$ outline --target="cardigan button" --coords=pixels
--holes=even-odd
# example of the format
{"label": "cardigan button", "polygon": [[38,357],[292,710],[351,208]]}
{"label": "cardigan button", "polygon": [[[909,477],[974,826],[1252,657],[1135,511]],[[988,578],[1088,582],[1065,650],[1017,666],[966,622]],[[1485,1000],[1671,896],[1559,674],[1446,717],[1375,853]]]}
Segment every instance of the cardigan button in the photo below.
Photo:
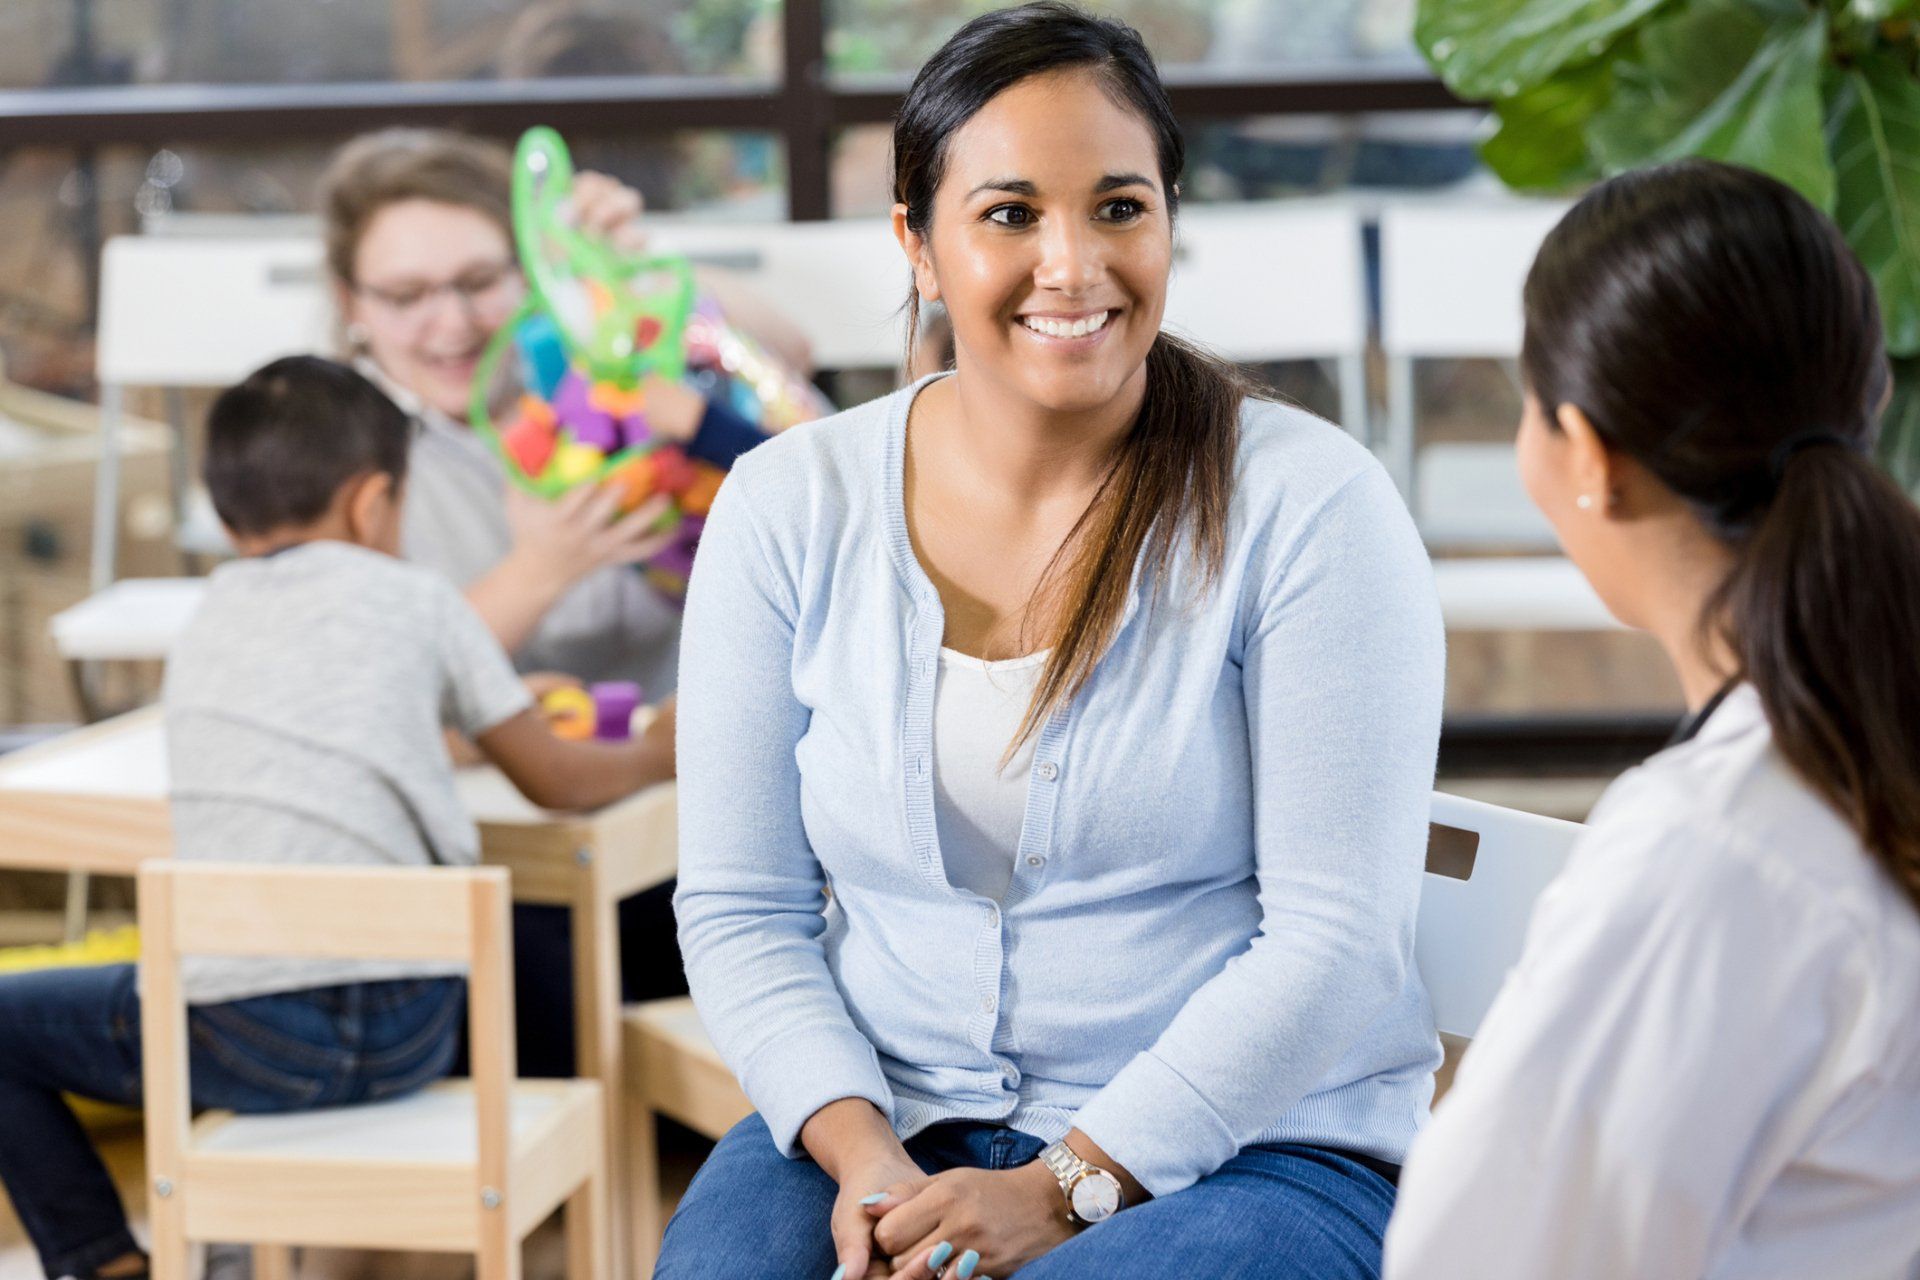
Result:
{"label": "cardigan button", "polygon": [[1041,780],[1045,782],[1053,782],[1059,774],[1059,767],[1053,761],[1045,761],[1039,766],[1038,773]]}

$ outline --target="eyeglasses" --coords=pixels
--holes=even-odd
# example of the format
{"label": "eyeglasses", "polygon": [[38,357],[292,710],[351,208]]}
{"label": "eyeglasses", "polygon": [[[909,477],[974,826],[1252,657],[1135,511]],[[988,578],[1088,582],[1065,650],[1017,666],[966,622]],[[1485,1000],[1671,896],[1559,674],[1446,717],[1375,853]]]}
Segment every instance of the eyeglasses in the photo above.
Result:
{"label": "eyeglasses", "polygon": [[361,282],[354,286],[355,295],[370,299],[389,312],[394,319],[403,323],[417,323],[430,314],[435,300],[442,295],[454,297],[470,315],[498,310],[516,294],[521,282],[521,276],[513,260],[501,260],[470,268],[452,280],[437,284],[411,283],[394,289]]}

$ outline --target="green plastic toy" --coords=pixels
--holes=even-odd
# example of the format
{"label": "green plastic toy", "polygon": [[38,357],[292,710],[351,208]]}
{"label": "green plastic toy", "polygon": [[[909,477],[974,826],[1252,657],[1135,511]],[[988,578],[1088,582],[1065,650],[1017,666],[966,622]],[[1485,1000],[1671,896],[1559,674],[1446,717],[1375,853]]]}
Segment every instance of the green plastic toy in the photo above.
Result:
{"label": "green plastic toy", "polygon": [[[676,381],[686,372],[686,327],[695,302],[692,270],[686,259],[673,257],[630,258],[570,224],[567,207],[575,172],[565,143],[551,128],[535,127],[522,136],[513,163],[513,227],[517,254],[530,288],[516,314],[495,334],[483,354],[472,385],[471,421],[502,459],[515,484],[549,498],[583,484],[629,474],[634,503],[662,488],[644,479],[686,481],[686,459],[656,438],[646,424],[641,384],[652,375]],[[509,422],[495,423],[493,396],[502,359],[517,350],[523,393]],[[631,464],[644,458],[661,465],[637,469]]]}

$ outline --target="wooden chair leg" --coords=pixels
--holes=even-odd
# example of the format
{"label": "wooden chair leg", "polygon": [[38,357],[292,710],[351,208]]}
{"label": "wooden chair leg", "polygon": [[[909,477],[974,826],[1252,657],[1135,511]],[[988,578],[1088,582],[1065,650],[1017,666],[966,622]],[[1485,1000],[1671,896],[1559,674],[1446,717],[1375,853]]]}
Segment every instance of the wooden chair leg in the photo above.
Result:
{"label": "wooden chair leg", "polygon": [[156,1233],[149,1250],[149,1273],[153,1280],[189,1280],[192,1271],[190,1263],[191,1248],[185,1240],[177,1237],[164,1240]]}
{"label": "wooden chair leg", "polygon": [[650,1280],[658,1255],[664,1230],[657,1130],[653,1110],[631,1091],[626,1099],[625,1188],[628,1199],[627,1219],[634,1280]]}
{"label": "wooden chair leg", "polygon": [[567,1280],[613,1280],[611,1272],[611,1223],[608,1211],[608,1185],[602,1172],[596,1171],[566,1201],[564,1220],[567,1245]]}
{"label": "wooden chair leg", "polygon": [[187,1237],[177,1195],[162,1196],[149,1194],[150,1243],[149,1248],[149,1273],[153,1280],[189,1280],[194,1273],[192,1263],[192,1246]]}
{"label": "wooden chair leg", "polygon": [[253,1259],[253,1280],[293,1280],[294,1270],[293,1250],[291,1246],[280,1244],[255,1244],[252,1249]]}
{"label": "wooden chair leg", "polygon": [[499,1233],[483,1232],[480,1249],[476,1257],[476,1280],[522,1280],[522,1242]]}

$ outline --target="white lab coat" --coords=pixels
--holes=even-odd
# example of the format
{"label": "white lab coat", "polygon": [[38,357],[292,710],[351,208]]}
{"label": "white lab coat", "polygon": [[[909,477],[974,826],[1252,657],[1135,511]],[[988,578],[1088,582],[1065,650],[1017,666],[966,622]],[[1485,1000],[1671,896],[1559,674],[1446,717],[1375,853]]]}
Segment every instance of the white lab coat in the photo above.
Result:
{"label": "white lab coat", "polygon": [[1565,873],[1541,896],[1522,955],[1406,1165],[1385,1251],[1387,1280],[1602,1280],[1721,1277],[1749,1280],[1887,1280],[1920,1277],[1920,912],[1863,848],[1853,831],[1797,778],[1776,750],[1755,689],[1735,688],[1692,740],[1663,752],[1617,781],[1596,809]]}

